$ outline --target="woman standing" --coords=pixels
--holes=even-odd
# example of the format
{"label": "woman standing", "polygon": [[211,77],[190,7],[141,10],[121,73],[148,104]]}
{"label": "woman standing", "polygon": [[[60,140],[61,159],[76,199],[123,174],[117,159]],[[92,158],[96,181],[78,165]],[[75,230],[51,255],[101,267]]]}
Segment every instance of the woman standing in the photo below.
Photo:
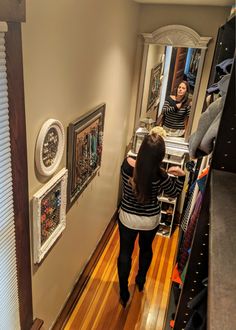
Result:
{"label": "woman standing", "polygon": [[179,178],[169,176],[166,171],[161,168],[161,163],[165,154],[165,146],[163,138],[156,133],[151,133],[144,138],[139,150],[136,161],[130,157],[126,158],[123,162],[121,169],[123,188],[123,193],[119,217],[120,250],[118,258],[118,273],[120,289],[120,302],[124,308],[129,300],[130,294],[128,288],[128,280],[131,268],[132,256],[135,240],[139,234],[139,269],[135,281],[139,291],[143,290],[146,279],[146,275],[152,260],[152,243],[156,234],[159,222],[160,204],[157,197],[162,192],[169,196],[174,197],[181,192],[183,185],[185,173],[178,167],[173,167],[168,170],[169,173],[180,177]]}
{"label": "woman standing", "polygon": [[189,85],[187,81],[182,81],[178,86],[175,95],[171,95],[167,97],[163,106],[161,116],[162,120],[160,123],[157,119],[157,125],[162,126],[166,130],[167,135],[172,136],[180,136],[178,137],[184,136],[185,131],[187,127],[191,104],[189,97]]}

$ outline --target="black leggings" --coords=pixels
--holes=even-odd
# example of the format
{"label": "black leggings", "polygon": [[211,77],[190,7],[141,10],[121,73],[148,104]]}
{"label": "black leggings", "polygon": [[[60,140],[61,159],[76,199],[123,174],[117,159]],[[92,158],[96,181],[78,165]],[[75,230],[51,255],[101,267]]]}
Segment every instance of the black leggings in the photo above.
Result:
{"label": "black leggings", "polygon": [[152,230],[136,230],[130,229],[124,226],[119,220],[118,225],[119,223],[120,245],[120,250],[118,258],[118,273],[120,288],[121,291],[128,291],[128,280],[131,268],[132,260],[132,255],[134,248],[134,244],[138,234],[139,234],[139,249],[140,247],[139,256],[139,268],[137,276],[140,282],[144,284],[146,279],[146,275],[148,270],[151,263],[153,253],[152,252],[152,243],[155,237],[157,231],[157,227]]}

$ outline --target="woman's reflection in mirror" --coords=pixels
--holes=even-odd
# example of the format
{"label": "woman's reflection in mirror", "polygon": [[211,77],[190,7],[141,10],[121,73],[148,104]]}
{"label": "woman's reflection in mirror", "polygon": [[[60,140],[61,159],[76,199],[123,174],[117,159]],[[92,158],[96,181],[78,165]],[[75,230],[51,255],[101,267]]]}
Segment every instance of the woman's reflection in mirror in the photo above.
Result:
{"label": "woman's reflection in mirror", "polygon": [[183,137],[185,133],[187,127],[189,115],[191,107],[191,99],[189,95],[190,89],[189,85],[187,81],[181,81],[178,85],[176,91],[171,95],[167,97],[164,103],[161,114],[157,120],[156,125],[163,126],[168,136]]}

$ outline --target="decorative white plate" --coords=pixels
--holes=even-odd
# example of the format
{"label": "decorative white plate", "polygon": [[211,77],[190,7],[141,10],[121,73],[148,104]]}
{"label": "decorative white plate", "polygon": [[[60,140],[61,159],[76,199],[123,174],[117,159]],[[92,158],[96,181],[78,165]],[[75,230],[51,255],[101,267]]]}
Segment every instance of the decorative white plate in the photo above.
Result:
{"label": "decorative white plate", "polygon": [[40,174],[45,176],[49,176],[53,174],[57,169],[61,161],[63,155],[64,149],[65,138],[64,137],[64,130],[63,126],[61,122],[55,119],[48,119],[42,126],[37,139],[35,151],[35,161],[37,169]]}

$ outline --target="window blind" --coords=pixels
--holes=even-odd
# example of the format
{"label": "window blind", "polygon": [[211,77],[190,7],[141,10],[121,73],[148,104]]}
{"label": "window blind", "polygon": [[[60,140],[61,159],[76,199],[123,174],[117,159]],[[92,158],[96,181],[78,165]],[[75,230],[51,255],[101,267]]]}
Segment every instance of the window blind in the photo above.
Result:
{"label": "window blind", "polygon": [[0,329],[15,330],[20,329],[19,304],[17,277],[16,252],[14,216],[12,182],[11,159],[11,151],[9,125],[8,108],[8,97],[7,80],[6,61],[5,38],[5,33],[7,30],[7,24],[3,22],[0,22]]}

